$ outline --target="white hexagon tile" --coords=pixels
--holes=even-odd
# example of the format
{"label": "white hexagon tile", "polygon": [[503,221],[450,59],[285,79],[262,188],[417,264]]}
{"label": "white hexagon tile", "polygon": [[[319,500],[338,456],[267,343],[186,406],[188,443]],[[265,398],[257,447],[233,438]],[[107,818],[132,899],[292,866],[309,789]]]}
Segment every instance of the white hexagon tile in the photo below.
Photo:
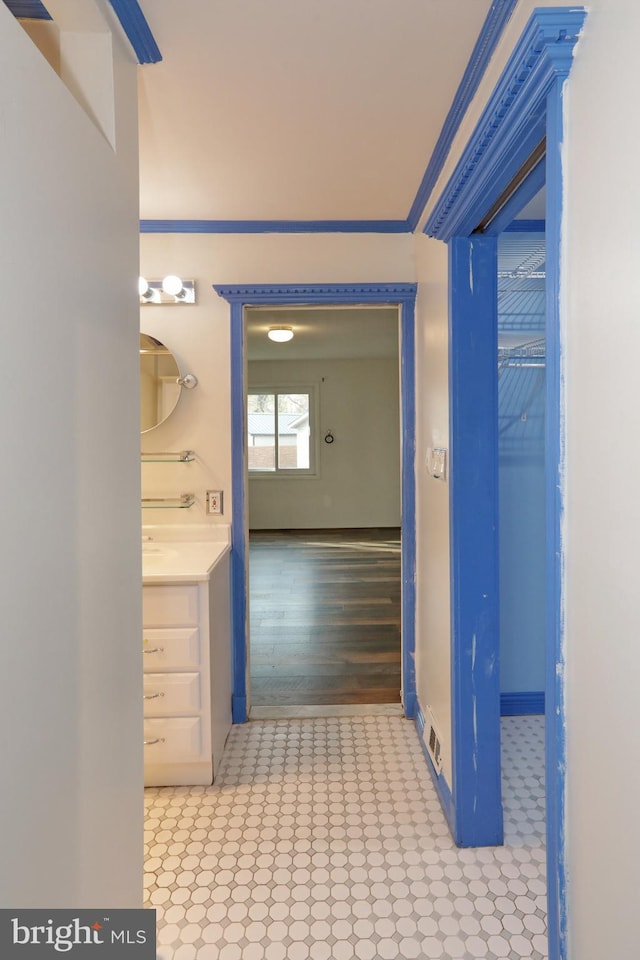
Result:
{"label": "white hexagon tile", "polygon": [[349,717],[252,722],[232,729],[219,777],[212,787],[149,788],[146,792],[146,904],[158,910],[158,958],[165,960],[393,960],[398,957],[437,960],[547,958],[544,828],[543,717],[503,719],[505,847],[457,850],[451,839],[412,723],[394,716]]}

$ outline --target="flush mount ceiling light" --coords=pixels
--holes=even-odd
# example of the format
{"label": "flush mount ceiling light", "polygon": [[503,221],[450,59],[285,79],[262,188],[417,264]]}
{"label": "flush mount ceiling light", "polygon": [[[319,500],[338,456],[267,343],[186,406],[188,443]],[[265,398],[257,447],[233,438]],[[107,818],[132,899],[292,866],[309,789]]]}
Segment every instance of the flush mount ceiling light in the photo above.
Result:
{"label": "flush mount ceiling light", "polygon": [[138,285],[139,295],[141,305],[195,304],[195,280],[183,280],[176,275],[166,275],[163,280],[152,280],[148,281],[143,277],[139,277]]}
{"label": "flush mount ceiling light", "polygon": [[292,327],[280,325],[278,326],[270,326],[268,333],[268,338],[275,342],[282,343],[289,341],[293,338],[294,334]]}

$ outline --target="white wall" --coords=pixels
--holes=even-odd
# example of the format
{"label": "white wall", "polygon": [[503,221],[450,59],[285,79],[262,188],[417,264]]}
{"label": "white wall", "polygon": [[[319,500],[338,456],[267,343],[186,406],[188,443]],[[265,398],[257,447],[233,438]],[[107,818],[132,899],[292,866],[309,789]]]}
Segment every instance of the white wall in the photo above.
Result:
{"label": "white wall", "polygon": [[[593,2],[569,84],[566,115],[566,209],[564,306],[566,347],[567,464],[566,487],[566,625],[568,748],[568,794],[567,835],[570,887],[570,960],[599,960],[606,956],[632,957],[636,951],[638,921],[637,866],[640,856],[637,815],[640,800],[637,705],[640,670],[638,556],[640,537],[640,451],[638,445],[640,323],[638,201],[638,157],[640,153],[640,117],[637,107],[637,44],[640,33],[640,8],[634,0],[601,0]],[[599,453],[607,451],[606,469]]]}
{"label": "white wall", "polygon": [[0,115],[3,134],[0,155],[0,261],[3,267],[2,339],[5,362],[0,384],[0,407],[3,412],[0,496],[3,507],[3,573],[0,583],[0,607],[3,617],[0,674],[3,791],[0,798],[3,844],[0,872],[0,902],[3,907],[130,907],[142,905],[142,759],[138,439],[137,310],[134,297],[137,256],[136,70],[130,50],[118,36],[114,38],[111,98],[115,97],[116,153],[4,5],[0,3]]}
{"label": "white wall", "polygon": [[194,449],[198,459],[192,464],[144,464],[142,475],[144,497],[194,492],[198,502],[188,511],[144,510],[145,523],[204,522],[205,489],[223,489],[225,513],[222,522],[231,520],[231,459],[229,333],[230,306],[213,291],[212,284],[372,282],[411,282],[414,277],[412,238],[400,235],[242,235],[148,234],[141,236],[141,271],[150,280],[173,272],[197,282],[197,303],[193,306],[143,306],[140,311],[141,330],[159,338],[175,353],[181,370],[194,372],[200,381],[196,389],[184,393],[175,412],[162,425],[143,436],[143,451]]}
{"label": "white wall", "polygon": [[[318,477],[305,479],[249,478],[249,527],[254,529],[400,526],[400,486],[399,367],[397,358],[300,361],[253,361],[248,364],[248,384],[291,387],[297,384],[317,385],[319,413]],[[326,445],[322,439],[329,429],[336,441]]]}
{"label": "white wall", "polygon": [[418,700],[422,707],[431,709],[441,737],[444,776],[451,788],[450,594],[449,575],[449,482],[433,479],[427,472],[427,450],[434,447],[449,447],[448,359],[448,253],[446,245],[420,234],[415,237],[417,278],[419,283],[416,313],[416,381],[417,387],[416,444],[417,586],[416,621],[416,664]]}

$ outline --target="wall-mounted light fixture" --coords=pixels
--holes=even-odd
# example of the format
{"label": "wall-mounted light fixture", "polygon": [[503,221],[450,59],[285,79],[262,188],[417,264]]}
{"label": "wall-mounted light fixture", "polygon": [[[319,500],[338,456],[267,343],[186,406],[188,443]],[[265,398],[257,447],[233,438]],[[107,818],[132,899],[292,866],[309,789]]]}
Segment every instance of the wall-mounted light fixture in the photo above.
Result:
{"label": "wall-mounted light fixture", "polygon": [[268,333],[268,338],[275,342],[282,343],[289,341],[293,338],[294,334],[292,327],[288,326],[279,325],[277,326],[270,326]]}
{"label": "wall-mounted light fixture", "polygon": [[138,286],[140,305],[195,304],[195,280],[183,280],[175,275],[168,275],[161,280],[148,280],[143,277],[139,277]]}

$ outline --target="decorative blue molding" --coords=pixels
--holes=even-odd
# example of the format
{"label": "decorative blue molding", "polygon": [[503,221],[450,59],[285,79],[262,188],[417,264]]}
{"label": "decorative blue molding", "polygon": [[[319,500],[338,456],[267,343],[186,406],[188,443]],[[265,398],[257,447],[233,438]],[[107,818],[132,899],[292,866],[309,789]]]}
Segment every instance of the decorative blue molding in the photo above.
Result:
{"label": "decorative blue molding", "polygon": [[320,304],[376,304],[399,305],[401,309],[401,368],[407,381],[402,383],[401,396],[402,464],[402,572],[403,584],[402,607],[402,687],[406,716],[411,717],[415,708],[415,566],[416,544],[415,491],[415,404],[414,380],[410,375],[415,366],[414,341],[416,284],[289,284],[213,285],[216,291],[231,306],[231,395],[232,473],[232,540],[231,563],[232,587],[232,646],[233,678],[232,714],[234,724],[247,721],[247,545],[246,541],[247,509],[245,488],[246,456],[244,322],[244,306],[261,304],[310,306]]}
{"label": "decorative blue molding", "polygon": [[222,234],[305,233],[369,233],[398,234],[411,232],[408,222],[404,220],[160,220],[142,219],[140,223],[140,233],[183,233]]}
{"label": "decorative blue molding", "polygon": [[53,20],[43,3],[39,0],[4,0],[6,5],[16,18],[47,20]]}
{"label": "decorative blue molding", "polygon": [[137,0],[110,0],[111,5],[123,28],[140,64],[156,63],[162,60],[162,56],[146,19]]}
{"label": "decorative blue molding", "polygon": [[501,716],[544,715],[545,711],[545,695],[544,691],[531,691],[527,692],[521,692],[501,693],[500,698],[500,710]]}
{"label": "decorative blue molding", "polygon": [[432,779],[452,836],[455,840],[456,833],[455,818],[455,808],[451,791],[443,774],[437,772],[433,764],[424,738],[425,718],[420,702],[416,699],[416,710],[414,720],[420,744]]}
{"label": "decorative blue molding", "polygon": [[497,184],[508,184],[545,135],[546,97],[557,78],[565,79],[569,74],[576,42],[586,14],[581,8],[544,8],[534,11],[495,88],[457,165],[424,228],[426,234],[447,241],[452,237],[470,234],[487,211],[487,197],[498,197]]}
{"label": "decorative blue molding", "polygon": [[395,304],[414,301],[417,290],[416,284],[408,283],[386,284],[386,283],[346,284],[267,284],[245,285],[213,285],[216,292],[224,299],[230,302],[241,302],[247,305],[274,303],[281,304],[295,303],[300,305],[329,304],[333,305],[374,303],[379,304]]}
{"label": "decorative blue molding", "polygon": [[476,92],[497,44],[518,0],[494,0],[490,8],[460,83],[412,205],[407,218],[409,226],[412,231],[416,228],[441,172],[462,119]]}
{"label": "decorative blue molding", "polygon": [[511,233],[545,233],[546,225],[545,220],[512,220],[510,224],[506,227],[504,232]]}

